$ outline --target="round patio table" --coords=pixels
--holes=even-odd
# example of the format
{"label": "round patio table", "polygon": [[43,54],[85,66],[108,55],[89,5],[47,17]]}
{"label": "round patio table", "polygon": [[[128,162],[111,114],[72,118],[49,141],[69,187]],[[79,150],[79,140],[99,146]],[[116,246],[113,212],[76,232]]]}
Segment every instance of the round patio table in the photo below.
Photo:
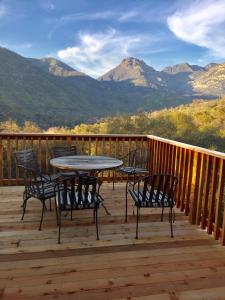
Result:
{"label": "round patio table", "polygon": [[50,160],[50,164],[54,167],[58,168],[62,170],[73,171],[88,171],[92,173],[97,173],[101,171],[113,169],[117,168],[123,165],[123,161],[119,160],[115,158],[102,156],[95,156],[81,155],[78,155],[74,156],[67,156],[54,158]]}

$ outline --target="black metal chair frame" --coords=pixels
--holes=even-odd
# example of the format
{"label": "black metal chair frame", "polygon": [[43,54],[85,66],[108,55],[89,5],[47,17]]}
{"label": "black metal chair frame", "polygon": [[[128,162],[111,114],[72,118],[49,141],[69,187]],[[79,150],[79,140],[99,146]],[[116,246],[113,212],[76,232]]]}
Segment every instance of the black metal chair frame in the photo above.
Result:
{"label": "black metal chair frame", "polygon": [[[35,151],[31,148],[32,149],[27,149],[14,152],[17,167],[19,168],[20,173],[21,173],[25,173],[24,172],[24,168],[32,169],[36,174],[39,174],[39,179],[38,177],[35,179],[45,182],[52,182],[56,180],[59,176],[59,174],[44,174],[40,172],[40,170],[37,157]],[[27,200],[31,197],[28,192],[27,194],[27,190],[26,187],[23,193],[23,200],[22,207],[26,206],[25,201],[27,202]],[[49,203],[50,207],[50,212],[51,210],[51,199]],[[23,220],[24,215],[23,213],[22,220]],[[24,176],[24,174],[23,174],[23,178]]]}
{"label": "black metal chair frame", "polygon": [[[70,216],[71,222],[73,219],[73,211],[76,210],[93,209],[93,219],[96,226],[96,237],[99,241],[98,216],[98,210],[103,200],[101,196],[99,195],[97,186],[98,182],[98,178],[93,176],[72,176],[68,179],[68,177],[61,178],[60,182],[57,183],[55,190],[55,202],[56,214],[58,229],[58,243],[61,243],[61,230],[62,224],[61,217],[62,211],[70,211]],[[68,187],[68,180],[70,184]]]}
{"label": "black metal chair frame", "polygon": [[39,173],[38,174],[36,170],[20,165],[18,167],[23,170],[23,171],[25,190],[23,202],[23,211],[21,220],[25,219],[24,218],[25,212],[26,212],[27,200],[31,198],[35,198],[41,201],[42,205],[41,218],[39,226],[39,230],[41,230],[43,221],[44,213],[46,209],[46,204],[45,204],[47,200],[50,200],[55,197],[55,187],[56,183],[53,181],[46,181],[45,177],[43,177],[43,175]]}
{"label": "black metal chair frame", "polygon": [[77,155],[77,147],[74,145],[70,145],[72,146],[55,146],[51,148],[51,154],[52,158],[60,157],[65,156],[70,156]]}
{"label": "black metal chair frame", "polygon": [[161,223],[163,220],[164,207],[169,207],[169,220],[171,233],[171,237],[173,237],[173,224],[175,219],[173,210],[174,204],[174,196],[176,188],[178,181],[177,177],[169,174],[154,174],[154,175],[143,178],[137,181],[132,185],[132,189],[129,189],[129,193],[134,201],[134,205],[137,207],[136,218],[136,239],[138,239],[138,228],[140,213],[140,208],[157,208],[162,207],[161,219]]}
{"label": "black metal chair frame", "polygon": [[[147,149],[137,149],[130,151],[126,157],[128,160],[127,166],[125,165],[115,171],[120,172],[127,175],[126,187],[125,210],[125,222],[127,222],[127,214],[128,194],[128,186],[133,185],[136,180],[137,176],[145,176],[149,173],[148,166],[149,150]],[[114,189],[114,177],[113,179],[113,191]]]}

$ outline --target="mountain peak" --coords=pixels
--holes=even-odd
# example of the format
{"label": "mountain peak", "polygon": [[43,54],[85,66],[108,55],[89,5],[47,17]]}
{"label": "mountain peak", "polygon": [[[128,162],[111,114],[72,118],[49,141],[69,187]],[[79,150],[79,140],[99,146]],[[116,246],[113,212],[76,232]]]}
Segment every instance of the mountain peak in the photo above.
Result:
{"label": "mountain peak", "polygon": [[121,62],[122,65],[134,67],[135,66],[146,65],[144,61],[134,57],[126,57],[128,58],[124,58]]}
{"label": "mountain peak", "polygon": [[128,57],[123,59],[119,65],[105,74],[99,78],[99,80],[108,81],[126,81],[133,84],[137,86],[151,87],[155,87],[160,83],[161,85],[162,79],[157,77],[158,76],[158,72],[153,69],[153,68],[149,66],[142,60],[132,57]]}
{"label": "mountain peak", "polygon": [[165,67],[162,71],[169,74],[186,73],[191,73],[204,70],[204,68],[200,66],[196,65],[191,65],[185,62],[186,63],[177,64],[173,66]]}

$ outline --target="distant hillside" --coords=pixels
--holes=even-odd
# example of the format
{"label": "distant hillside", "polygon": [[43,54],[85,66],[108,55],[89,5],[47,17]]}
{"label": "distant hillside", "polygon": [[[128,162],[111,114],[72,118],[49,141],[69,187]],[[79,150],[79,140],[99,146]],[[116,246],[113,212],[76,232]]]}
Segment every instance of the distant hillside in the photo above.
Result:
{"label": "distant hillside", "polygon": [[[150,134],[171,139],[182,142],[217,150],[224,152],[225,150],[225,98],[219,100],[203,101],[196,101],[188,105],[182,105],[175,108],[165,109],[149,113],[141,113],[130,116],[123,116],[109,117],[93,124],[83,123],[72,128],[64,127],[52,127],[45,131],[45,133],[78,134]],[[16,122],[10,121],[0,122],[0,132],[42,132],[41,128],[31,122],[26,122],[23,126],[19,126]]]}
{"label": "distant hillside", "polygon": [[11,118],[21,123],[28,121],[33,121],[43,128],[60,125],[72,126],[81,122],[94,122],[102,117],[123,114],[133,114],[139,111],[152,111],[176,106],[180,104],[190,103],[195,98],[211,99],[225,94],[225,84],[224,80],[225,72],[224,64],[211,64],[205,67],[193,66],[186,63],[166,68],[162,71],[157,71],[138,58],[125,58],[121,64],[97,80],[90,77],[53,58],[32,59],[23,57],[0,46],[0,122]]}
{"label": "distant hillside", "polygon": [[[83,134],[87,133],[106,134],[151,134],[170,139],[217,150],[224,152],[225,150],[225,97],[224,99],[209,101],[196,101],[188,105],[182,105],[175,108],[161,110],[150,113],[143,113],[131,116],[122,116],[107,118],[98,123],[92,124],[93,125],[82,124],[74,127],[70,132],[75,134],[79,133]],[[54,133],[54,129],[49,131]],[[57,128],[57,132],[61,131]],[[65,132],[63,128],[60,129]]]}

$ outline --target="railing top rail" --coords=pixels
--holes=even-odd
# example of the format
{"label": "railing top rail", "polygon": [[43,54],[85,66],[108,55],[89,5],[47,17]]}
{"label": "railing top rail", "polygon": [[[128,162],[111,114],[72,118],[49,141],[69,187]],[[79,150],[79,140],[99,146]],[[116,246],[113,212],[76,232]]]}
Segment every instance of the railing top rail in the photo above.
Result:
{"label": "railing top rail", "polygon": [[143,138],[147,139],[147,135],[134,134],[130,135],[132,134],[61,134],[53,133],[55,134],[49,133],[0,133],[0,138],[4,138],[13,137],[11,138],[20,137],[63,137],[76,137],[80,138],[85,137],[91,137],[98,138],[96,137],[102,138],[106,137],[113,138]]}
{"label": "railing top rail", "polygon": [[217,151],[211,150],[205,148],[192,145],[184,143],[179,142],[172,140],[152,135],[147,135],[147,138],[163,142],[168,144],[175,145],[175,146],[187,149],[204,154],[205,154],[222,159],[225,159],[225,153]]}
{"label": "railing top rail", "polygon": [[48,138],[52,139],[57,138],[64,138],[64,139],[68,138],[87,139],[91,138],[110,139],[108,138],[117,139],[142,139],[146,140],[147,138],[159,141],[179,147],[191,150],[200,153],[213,156],[221,159],[225,159],[225,153],[204,148],[184,143],[179,142],[172,140],[152,135],[128,134],[69,134],[35,133],[0,133],[0,139],[12,139],[16,138],[20,139],[25,138],[45,138],[43,139]]}

